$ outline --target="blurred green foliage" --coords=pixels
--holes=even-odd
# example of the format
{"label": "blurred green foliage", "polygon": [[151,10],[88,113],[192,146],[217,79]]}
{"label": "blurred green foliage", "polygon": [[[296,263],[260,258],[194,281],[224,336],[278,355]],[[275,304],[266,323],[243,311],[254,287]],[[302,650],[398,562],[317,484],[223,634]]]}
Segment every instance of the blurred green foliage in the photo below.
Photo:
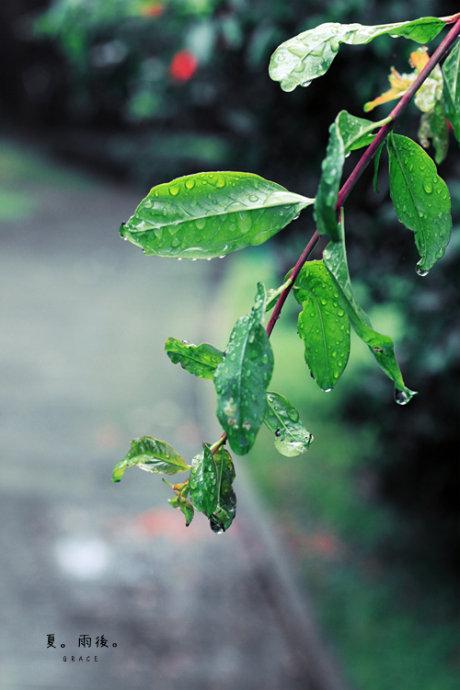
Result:
{"label": "blurred green foliage", "polygon": [[[284,95],[268,76],[268,60],[275,47],[289,36],[325,21],[389,22],[413,16],[411,3],[392,0],[383,6],[378,1],[352,0],[311,1],[211,0],[54,0],[35,23],[35,35],[58,43],[72,69],[60,103],[65,121],[103,126],[105,145],[97,144],[95,149],[127,174],[149,183],[200,169],[225,168],[259,172],[295,189],[295,185],[314,186],[327,132],[326,122],[332,121],[340,107],[361,112],[362,104],[385,85],[388,66],[395,58],[396,43],[381,38],[366,49],[366,71],[362,67],[363,49],[345,50],[321,86]],[[172,66],[176,55],[184,50],[197,60],[197,69],[189,79],[176,79]],[[449,3],[419,0],[416,14],[447,13]],[[411,44],[397,47],[404,66]]]}

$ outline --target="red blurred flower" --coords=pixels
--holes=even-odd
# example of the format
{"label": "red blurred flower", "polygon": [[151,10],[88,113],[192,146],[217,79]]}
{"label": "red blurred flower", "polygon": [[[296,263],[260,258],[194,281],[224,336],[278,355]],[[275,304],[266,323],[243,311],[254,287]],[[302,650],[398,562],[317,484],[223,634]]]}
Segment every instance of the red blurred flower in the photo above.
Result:
{"label": "red blurred flower", "polygon": [[198,62],[194,54],[186,50],[182,50],[175,54],[171,62],[169,70],[172,78],[177,81],[182,82],[188,81],[193,76],[197,69]]}
{"label": "red blurred flower", "polygon": [[164,13],[164,4],[156,2],[144,6],[141,8],[141,12],[142,16],[157,17]]}

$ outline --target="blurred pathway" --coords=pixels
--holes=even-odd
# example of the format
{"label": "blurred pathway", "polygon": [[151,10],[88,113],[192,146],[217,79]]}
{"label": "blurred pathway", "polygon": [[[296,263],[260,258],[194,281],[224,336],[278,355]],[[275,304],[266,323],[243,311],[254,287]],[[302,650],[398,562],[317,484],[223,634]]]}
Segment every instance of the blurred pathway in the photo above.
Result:
{"label": "blurred pathway", "polygon": [[[254,517],[241,512],[236,524],[227,535],[217,538],[199,518],[185,531],[181,516],[167,505],[168,492],[159,479],[131,471],[119,486],[110,484],[111,466],[126,452],[131,438],[149,432],[169,440],[188,456],[196,452],[203,436],[217,433],[200,419],[196,381],[171,365],[163,353],[163,342],[169,334],[201,340],[202,313],[211,285],[211,267],[206,263],[174,262],[152,259],[119,240],[116,227],[130,214],[140,196],[68,170],[16,146],[4,144],[0,155],[1,289],[1,430],[0,549],[3,559],[0,582],[0,690],[270,690],[310,690],[304,664],[268,592],[265,556],[254,535]],[[62,662],[64,655],[98,655],[98,662]],[[77,649],[80,634],[92,636],[92,648]],[[46,649],[46,634],[54,633],[57,649]],[[95,648],[95,637],[105,635],[109,647]]]}

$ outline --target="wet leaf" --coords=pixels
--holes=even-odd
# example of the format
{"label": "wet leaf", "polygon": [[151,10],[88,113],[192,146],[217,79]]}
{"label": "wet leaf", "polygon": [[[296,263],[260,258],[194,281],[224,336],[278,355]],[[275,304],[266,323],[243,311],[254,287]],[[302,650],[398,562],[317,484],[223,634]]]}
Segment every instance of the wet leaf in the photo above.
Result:
{"label": "wet leaf", "polygon": [[132,467],[137,467],[145,471],[158,474],[172,475],[177,473],[186,471],[190,468],[182,456],[167,442],[149,436],[145,436],[131,442],[130,450],[123,460],[116,464],[113,471],[112,478],[113,482],[120,482],[126,470]]}
{"label": "wet leaf", "polygon": [[449,241],[452,227],[450,195],[446,183],[438,176],[435,164],[427,153],[415,142],[409,138],[391,132],[387,139],[389,158],[389,171],[390,193],[399,221],[414,232],[416,245],[421,258],[417,265],[417,272],[424,276],[438,260],[443,256]]}
{"label": "wet leaf", "polygon": [[456,139],[460,144],[460,42],[457,40],[456,44],[444,62],[442,70],[444,82],[444,96],[446,112],[447,117],[451,123]]}
{"label": "wet leaf", "polygon": [[170,505],[174,508],[178,508],[182,513],[185,519],[185,525],[189,526],[193,519],[194,515],[194,509],[192,504],[184,497],[179,495],[169,499]]}
{"label": "wet leaf", "polygon": [[254,174],[238,172],[210,172],[185,176],[154,187],[138,206],[133,216],[120,229],[121,236],[142,248],[146,254],[174,258],[201,259],[223,256],[246,247],[263,243],[295,219],[306,206],[312,204],[314,200],[290,192],[280,185]]}
{"label": "wet leaf", "polygon": [[216,508],[218,496],[218,478],[217,467],[212,453],[208,444],[203,444],[203,452],[197,455],[193,458],[189,484],[189,495],[194,508],[203,513],[209,518]]}
{"label": "wet leaf", "polygon": [[283,396],[274,392],[267,392],[267,408],[264,420],[265,425],[275,434],[274,444],[279,453],[287,457],[295,457],[307,451],[313,440],[313,436],[303,425],[300,421],[300,415],[296,408]]}
{"label": "wet leaf", "polygon": [[368,120],[350,115],[347,111],[341,111],[329,129],[329,139],[325,158],[322,163],[322,170],[315,203],[314,210],[318,233],[328,235],[333,239],[337,240],[337,201],[341,178],[346,155],[351,151],[369,144],[374,136],[372,132],[382,124],[378,122],[372,122]]}
{"label": "wet leaf", "polygon": [[270,60],[269,73],[272,80],[280,82],[281,88],[286,91],[292,91],[298,86],[307,86],[315,79],[326,73],[338,52],[341,44],[355,45],[368,43],[380,36],[387,35],[395,38],[402,37],[424,44],[435,38],[445,25],[445,21],[432,17],[425,17],[410,21],[372,26],[356,24],[325,23],[304,32],[282,43],[274,52]]}
{"label": "wet leaf", "polygon": [[391,338],[374,330],[369,318],[362,308],[357,303],[353,294],[348,268],[344,236],[343,215],[342,213],[342,221],[339,226],[340,242],[330,242],[325,249],[323,255],[324,264],[331,273],[342,296],[342,302],[347,312],[351,324],[356,333],[368,347],[379,365],[393,382],[401,400],[407,402],[416,394],[405,385],[401,371],[395,355],[393,342]]}
{"label": "wet leaf", "polygon": [[183,369],[196,376],[205,379],[212,379],[214,375],[215,370],[224,357],[224,353],[209,344],[194,345],[185,341],[170,337],[165,344],[165,350],[169,358],[174,364],[179,363]]}
{"label": "wet leaf", "polygon": [[378,148],[375,155],[373,164],[374,168],[373,173],[373,188],[376,193],[379,191],[379,183],[378,179],[381,156],[384,146],[384,142],[382,142]]}
{"label": "wet leaf", "polygon": [[248,453],[254,442],[265,415],[266,403],[266,391],[272,375],[273,367],[273,355],[270,343],[262,322],[266,300],[264,286],[259,282],[254,306],[249,315],[241,317],[236,323],[231,333],[224,360],[216,369],[214,380],[218,399],[217,416],[222,426],[227,433],[230,446],[237,453],[241,455]]}
{"label": "wet leaf", "polygon": [[269,289],[267,292],[265,311],[270,311],[275,305],[282,292],[286,289],[290,282],[288,278],[284,283],[277,288],[273,289]]}
{"label": "wet leaf", "polygon": [[214,459],[217,469],[217,499],[216,506],[210,518],[210,525],[212,530],[217,533],[226,531],[232,523],[236,513],[236,506],[237,500],[233,488],[233,482],[235,478],[235,472],[233,462],[230,454],[225,448],[221,447],[214,455]]}
{"label": "wet leaf", "polygon": [[435,153],[435,160],[438,165],[444,160],[448,152],[449,140],[449,134],[448,123],[444,113],[444,109],[441,100],[435,106],[433,110],[422,115],[418,133],[418,137],[421,144],[425,149],[429,148],[431,140]]}
{"label": "wet leaf", "polygon": [[294,288],[295,297],[302,307],[297,326],[298,333],[304,342],[305,350],[305,360],[313,377],[321,389],[328,391],[334,387],[342,374],[348,361],[350,348],[350,324],[342,302],[341,294],[334,280],[322,261],[308,261],[304,265],[296,281]]}

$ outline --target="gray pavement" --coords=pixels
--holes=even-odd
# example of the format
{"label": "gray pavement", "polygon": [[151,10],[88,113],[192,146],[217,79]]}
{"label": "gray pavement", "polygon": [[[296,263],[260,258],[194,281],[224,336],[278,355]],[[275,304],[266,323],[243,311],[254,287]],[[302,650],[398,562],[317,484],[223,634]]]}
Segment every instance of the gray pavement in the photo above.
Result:
{"label": "gray pavement", "polygon": [[[131,212],[140,195],[77,173],[36,154],[24,145],[4,144],[0,156],[0,177],[6,196],[1,232],[1,439],[0,540],[3,559],[0,581],[0,690],[106,690],[240,690],[305,690],[310,686],[286,632],[259,581],[264,555],[248,552],[242,532],[244,512],[230,532],[218,538],[199,517],[186,531],[181,516],[167,505],[168,491],[157,478],[133,470],[117,487],[109,482],[112,465],[124,454],[131,438],[149,432],[167,439],[189,456],[198,449],[204,432],[209,439],[218,429],[197,404],[197,386],[204,386],[170,364],[162,352],[165,338],[171,334],[199,340],[203,334],[203,311],[212,286],[212,267],[205,262],[174,262],[152,259],[117,238],[117,226]],[[91,635],[92,648],[78,648],[78,636]],[[95,648],[96,636],[106,637],[109,647]],[[47,634],[54,634],[57,648],[46,649]],[[68,661],[71,656],[95,658],[99,661]]]}

